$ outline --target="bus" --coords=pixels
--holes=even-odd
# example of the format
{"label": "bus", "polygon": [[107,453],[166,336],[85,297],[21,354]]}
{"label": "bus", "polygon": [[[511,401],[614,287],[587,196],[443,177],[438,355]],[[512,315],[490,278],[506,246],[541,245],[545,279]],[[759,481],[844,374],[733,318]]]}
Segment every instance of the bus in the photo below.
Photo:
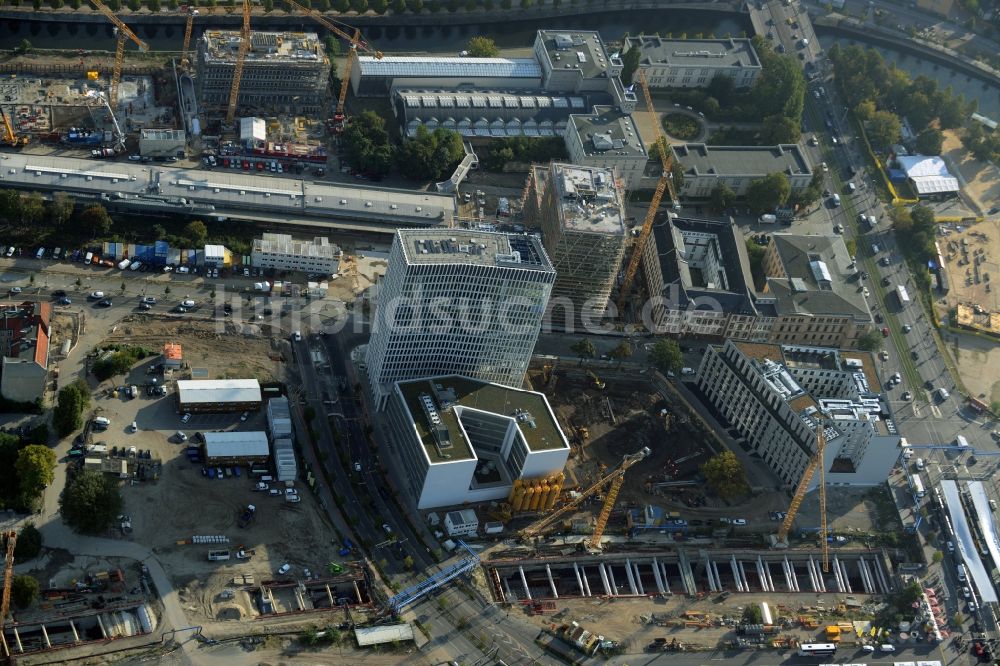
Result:
{"label": "bus", "polygon": [[831,656],[835,654],[837,650],[837,645],[833,643],[807,643],[799,645],[798,655],[802,657],[820,657]]}
{"label": "bus", "polygon": [[897,297],[901,308],[905,307],[910,301],[907,291],[904,285],[898,285],[896,288]]}

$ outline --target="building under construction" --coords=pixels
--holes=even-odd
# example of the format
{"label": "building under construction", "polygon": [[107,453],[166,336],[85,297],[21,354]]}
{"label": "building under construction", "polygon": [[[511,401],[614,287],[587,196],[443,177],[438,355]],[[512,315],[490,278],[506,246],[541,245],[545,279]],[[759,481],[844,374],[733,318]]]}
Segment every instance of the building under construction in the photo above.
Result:
{"label": "building under construction", "polygon": [[528,225],[541,228],[545,248],[557,272],[557,276],[549,303],[549,312],[554,325],[567,326],[599,322],[604,316],[610,294],[620,269],[627,241],[624,207],[624,191],[614,171],[608,168],[552,163],[548,166],[533,166],[526,190],[523,211]]}
{"label": "building under construction", "polygon": [[[312,114],[324,112],[331,64],[316,33],[268,32],[253,32],[251,38],[251,48],[247,55],[239,89],[238,108],[241,112],[259,111],[271,115],[286,114]],[[202,105],[207,108],[223,107],[228,103],[240,40],[238,31],[205,31],[200,43],[198,58],[198,83]]]}

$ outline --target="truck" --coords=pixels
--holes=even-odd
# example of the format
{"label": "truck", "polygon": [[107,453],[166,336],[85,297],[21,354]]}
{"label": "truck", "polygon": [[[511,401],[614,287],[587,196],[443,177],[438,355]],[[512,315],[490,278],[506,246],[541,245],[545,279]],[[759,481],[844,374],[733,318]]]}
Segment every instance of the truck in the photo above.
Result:
{"label": "truck", "polygon": [[115,153],[112,148],[101,148],[99,149],[92,149],[91,154],[93,158],[103,159],[110,158],[114,157]]}
{"label": "truck", "polygon": [[898,285],[896,288],[896,294],[901,308],[905,307],[910,301],[907,291],[904,285]]}
{"label": "truck", "polygon": [[247,528],[252,521],[254,517],[256,509],[255,505],[249,504],[243,512],[239,520],[238,525],[241,528]]}
{"label": "truck", "polygon": [[208,561],[225,561],[230,559],[230,551],[227,549],[223,549],[221,550],[210,550],[208,553]]}
{"label": "truck", "polygon": [[764,224],[773,224],[777,222],[777,216],[773,214],[764,214],[759,217],[759,223]]}
{"label": "truck", "polygon": [[918,499],[925,497],[925,490],[919,475],[914,473],[911,477],[911,483],[914,494]]}

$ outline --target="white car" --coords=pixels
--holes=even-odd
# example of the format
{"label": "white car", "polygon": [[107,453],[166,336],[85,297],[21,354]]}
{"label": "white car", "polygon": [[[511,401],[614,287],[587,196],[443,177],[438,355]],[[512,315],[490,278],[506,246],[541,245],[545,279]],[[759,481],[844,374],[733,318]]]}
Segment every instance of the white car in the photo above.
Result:
{"label": "white car", "polygon": [[269,491],[270,489],[269,484],[262,482],[257,482],[252,490],[257,491]]}
{"label": "white car", "polygon": [[286,495],[285,500],[290,503],[297,503],[301,502],[301,497],[297,495]]}
{"label": "white car", "polygon": [[387,522],[382,525],[383,530],[388,534],[392,534],[393,532],[391,526],[389,526]]}
{"label": "white car", "polygon": [[745,519],[732,519],[731,524],[739,526],[743,526],[747,525],[747,520]]}
{"label": "white car", "polygon": [[240,421],[243,422],[247,421],[249,417],[249,413],[248,411],[244,411],[241,415],[240,417]]}
{"label": "white car", "polygon": [[181,306],[187,308],[191,308],[195,306],[195,302],[192,300],[188,299],[181,301]]}
{"label": "white car", "polygon": [[829,170],[828,166],[826,162],[822,162],[821,165],[821,167],[824,173],[828,172]]}
{"label": "white car", "polygon": [[151,296],[144,296],[141,302],[145,304],[151,305],[155,305],[157,303],[157,299],[155,297]]}
{"label": "white car", "polygon": [[22,288],[20,287],[12,287],[9,289],[9,293],[13,295],[22,293]]}
{"label": "white car", "polygon": [[105,295],[103,291],[93,291],[89,296],[89,298],[95,300],[102,299],[106,296]]}
{"label": "white car", "polygon": [[302,340],[302,336],[300,331],[294,331],[293,336],[293,341],[298,342]]}
{"label": "white car", "polygon": [[276,489],[270,489],[267,491],[269,496],[280,496],[281,494],[280,490]]}
{"label": "white car", "polygon": [[355,461],[354,466],[354,471],[359,473],[362,471],[362,467],[360,463]]}
{"label": "white car", "polygon": [[291,568],[290,564],[286,563],[285,563],[277,570],[277,574],[280,575],[284,575],[288,573],[291,569]]}
{"label": "white car", "polygon": [[286,488],[285,490],[285,494],[289,496],[296,496],[298,495],[298,491],[296,489],[292,488]]}
{"label": "white car", "polygon": [[181,417],[181,422],[185,424],[189,422],[190,421],[192,417],[191,413],[186,413]]}

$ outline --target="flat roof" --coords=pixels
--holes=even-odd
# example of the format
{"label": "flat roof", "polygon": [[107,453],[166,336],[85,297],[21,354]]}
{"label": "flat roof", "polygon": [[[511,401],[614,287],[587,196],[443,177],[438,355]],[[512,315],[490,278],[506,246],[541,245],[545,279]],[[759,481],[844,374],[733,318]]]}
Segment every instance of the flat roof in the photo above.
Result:
{"label": "flat roof", "polygon": [[261,239],[254,239],[252,252],[256,252],[304,257],[309,257],[331,259],[339,255],[341,251],[339,246],[330,243],[327,237],[316,237],[311,240],[295,240],[291,235],[272,233],[264,233]]}
{"label": "flat roof", "polygon": [[401,230],[397,230],[397,236],[409,264],[469,264],[554,272],[551,262],[537,238],[528,235],[453,229]]}
{"label": "flat roof", "polygon": [[[429,459],[434,464],[477,458],[465,436],[455,407],[468,408],[516,420],[516,425],[530,451],[542,451],[566,448],[567,443],[543,394],[480,381],[457,375],[448,375],[396,383]],[[422,396],[430,396],[435,412],[447,434],[451,447],[442,451],[449,457],[443,457],[438,449],[433,431],[435,426],[424,407]],[[453,389],[454,404],[445,407],[435,396],[444,394]],[[531,418],[517,417],[526,414]]]}
{"label": "flat roof", "polygon": [[538,30],[536,40],[541,41],[550,67],[554,70],[578,70],[584,78],[596,78],[605,75],[608,69],[609,57],[598,32],[591,31]]}
{"label": "flat roof", "polygon": [[177,208],[178,213],[185,212],[179,202],[231,209],[279,213],[285,221],[289,215],[307,215],[334,218],[373,220],[391,227],[403,224],[448,224],[458,210],[454,196],[429,192],[264,176],[223,169],[212,170],[192,169],[118,161],[101,162],[77,158],[41,156],[17,153],[1,153],[0,158],[0,187],[14,187],[45,191],[64,191],[112,197],[112,201],[131,201],[144,207],[151,201]]}
{"label": "flat roof", "polygon": [[742,38],[714,39],[667,39],[654,35],[642,35],[626,38],[629,48],[639,48],[642,54],[640,65],[655,65],[660,64],[693,67],[719,68],[724,67],[747,67],[760,68],[761,64],[750,40]]}
{"label": "flat roof", "polygon": [[140,129],[140,139],[157,140],[170,140],[185,141],[185,130],[176,129]]}
{"label": "flat roof", "polygon": [[710,146],[699,143],[691,143],[671,146],[675,157],[683,167],[685,172],[695,175],[744,176],[762,177],[771,173],[780,172],[789,175],[812,175],[811,166],[797,144],[782,144],[775,146]]}
{"label": "flat roof", "polygon": [[[247,62],[255,65],[266,64],[281,66],[322,63],[326,61],[324,46],[315,32],[268,32],[254,30],[251,36],[251,47],[246,57]],[[240,41],[240,31],[216,30],[208,30],[203,35],[202,39],[205,46],[205,59],[213,63],[235,63]]]}
{"label": "flat roof", "polygon": [[246,457],[267,457],[270,452],[267,435],[265,431],[227,431],[223,432],[204,432],[204,446],[206,457],[211,458]]}
{"label": "flat roof", "polygon": [[363,55],[358,57],[356,66],[360,67],[360,75],[392,78],[399,77],[430,78],[530,78],[539,79],[541,75],[541,67],[534,58],[499,58],[384,56],[380,59]]}
{"label": "flat roof", "polygon": [[555,189],[560,219],[563,228],[571,231],[618,235],[625,235],[625,214],[623,206],[623,193],[613,169],[609,168],[553,163],[550,169],[550,176],[547,180]]}
{"label": "flat roof", "polygon": [[579,135],[585,152],[589,154],[598,153],[605,157],[617,155],[624,157],[648,156],[641,138],[631,115],[625,114],[610,107],[595,106],[592,114],[570,115],[572,126]]}
{"label": "flat roof", "polygon": [[224,380],[177,380],[177,387],[180,404],[198,404],[231,402],[240,403],[261,401],[261,391],[259,383],[256,379],[228,379]]}
{"label": "flat roof", "polygon": [[356,627],[354,630],[356,639],[360,647],[402,641],[414,640],[413,627],[409,624],[397,624],[395,625],[384,625],[368,627]]}
{"label": "flat roof", "polygon": [[982,602],[996,603],[998,599],[989,573],[984,566],[980,558],[977,545],[966,518],[966,514],[961,500],[957,481],[944,479],[940,483],[943,499],[952,523],[955,538],[954,540],[959,556],[974,584]]}

